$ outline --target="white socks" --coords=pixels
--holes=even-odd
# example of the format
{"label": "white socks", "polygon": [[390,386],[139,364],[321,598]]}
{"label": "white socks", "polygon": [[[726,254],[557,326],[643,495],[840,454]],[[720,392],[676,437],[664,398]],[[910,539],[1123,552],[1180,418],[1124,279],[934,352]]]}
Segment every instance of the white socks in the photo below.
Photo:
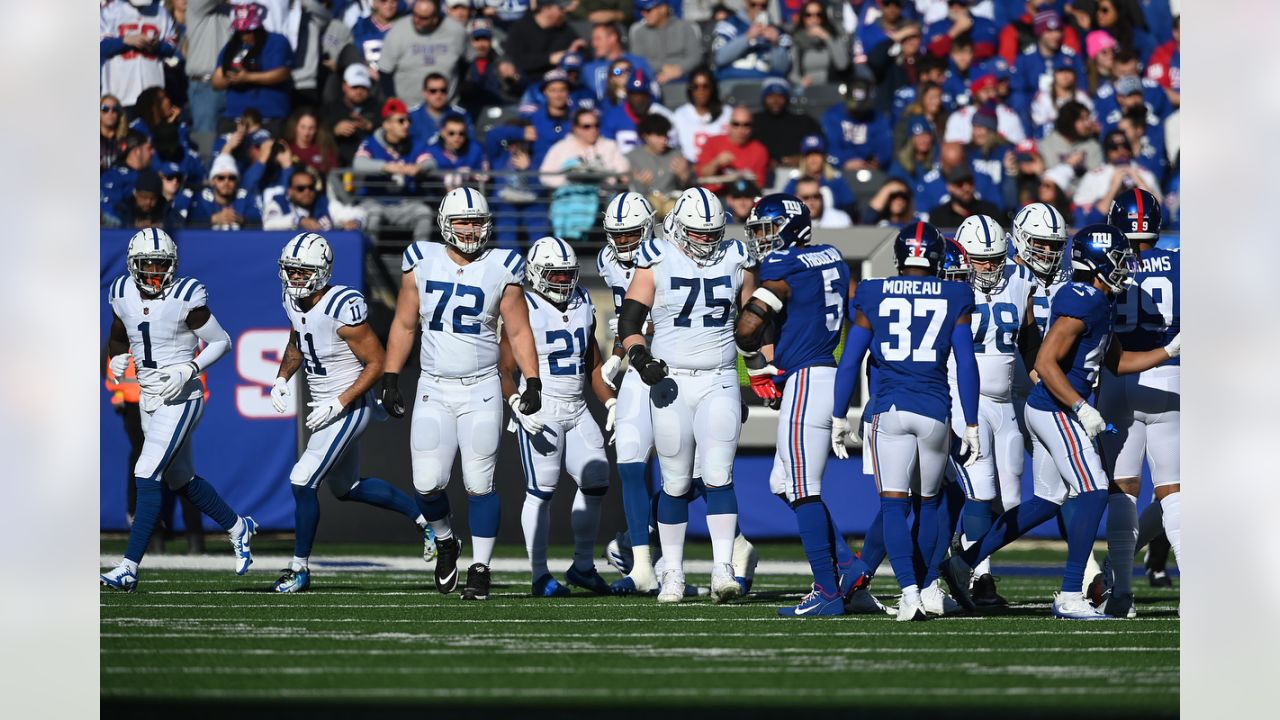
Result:
{"label": "white socks", "polygon": [[548,534],[549,526],[550,504],[548,500],[526,493],[521,515],[526,547],[530,561],[532,577],[535,580],[549,573],[547,562]]}
{"label": "white socks", "polygon": [[290,569],[295,570],[293,571],[307,570],[309,566],[308,564],[309,558],[294,556],[291,561],[290,565]]}
{"label": "white socks", "polygon": [[1183,572],[1180,549],[1180,538],[1181,520],[1180,505],[1180,491],[1171,494],[1159,501],[1163,511],[1163,526],[1178,563],[1179,571]]}
{"label": "white socks", "polygon": [[137,574],[138,570],[138,563],[135,562],[126,558],[123,558],[120,566],[125,568],[135,575]]}
{"label": "white socks", "polygon": [[[737,513],[721,514],[707,515],[706,518],[713,551],[713,564],[731,563],[734,542],[737,532]],[[664,555],[666,554],[665,541],[664,542]]]}
{"label": "white socks", "polygon": [[902,588],[902,602],[920,604],[921,600],[920,591],[918,585],[913,584],[906,587]]}
{"label": "white socks", "polygon": [[[679,523],[669,523],[658,522],[658,530],[662,553],[665,563],[665,570],[683,570],[683,556],[684,544],[687,527],[687,522]],[[731,528],[729,542],[729,555],[731,555],[732,539],[732,530]],[[637,548],[632,548],[638,563],[640,558]],[[707,521],[710,528],[710,515]],[[728,562],[727,558],[724,562]]]}
{"label": "white socks", "polygon": [[580,571],[587,571],[594,568],[594,555],[595,543],[598,532],[603,495],[588,495],[578,488],[571,511],[571,524],[574,536],[574,567]]}
{"label": "white socks", "polygon": [[[991,573],[991,557],[986,557],[973,567],[973,577],[978,578],[984,575]],[[963,550],[967,550],[977,542],[970,540],[962,533],[960,540],[961,546]]]}
{"label": "white socks", "polygon": [[1106,532],[1109,560],[1114,576],[1114,592],[1121,595],[1131,593],[1134,558],[1138,529],[1137,498],[1122,492],[1113,492],[1108,497]]}
{"label": "white socks", "polygon": [[423,515],[419,514],[415,520],[415,522],[419,528],[425,531],[429,525],[428,521],[427,521]]}
{"label": "white socks", "polygon": [[433,531],[437,541],[449,539],[453,537],[451,526],[450,517],[448,516],[439,520],[426,521]]}
{"label": "white socks", "polygon": [[234,538],[243,532],[245,526],[243,517],[237,517],[236,523],[234,524],[232,528],[227,531],[230,536]]}
{"label": "white socks", "polygon": [[494,537],[486,538],[472,535],[472,553],[473,563],[479,563],[486,566],[490,565],[496,540]]}

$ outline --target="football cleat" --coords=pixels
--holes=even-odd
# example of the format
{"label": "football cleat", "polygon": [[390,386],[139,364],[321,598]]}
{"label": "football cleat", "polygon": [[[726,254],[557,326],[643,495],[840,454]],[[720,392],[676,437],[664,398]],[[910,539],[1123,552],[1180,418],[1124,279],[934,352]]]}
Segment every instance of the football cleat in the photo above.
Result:
{"label": "football cleat", "polygon": [[122,564],[107,573],[100,574],[100,580],[101,584],[115,590],[128,592],[132,592],[136,590],[138,582],[136,573]]}
{"label": "football cleat", "polygon": [[897,622],[924,621],[929,619],[927,612],[920,602],[910,602],[903,598],[901,598],[897,609],[895,618]]}
{"label": "football cleat", "polygon": [[308,590],[310,585],[310,577],[309,568],[295,568],[291,566],[282,571],[282,575],[277,580],[272,588],[274,592],[283,593],[296,593]]}
{"label": "football cleat", "polygon": [[1080,620],[1101,620],[1112,619],[1112,616],[1106,614],[1089,603],[1082,593],[1055,593],[1051,611],[1055,617],[1063,619]]}
{"label": "football cleat", "polygon": [[245,574],[252,562],[252,557],[250,545],[251,537],[256,534],[257,528],[256,522],[250,516],[243,516],[242,529],[238,535],[228,535],[236,557],[236,574],[241,575]]}
{"label": "football cleat", "polygon": [[741,596],[742,589],[735,576],[733,566],[729,563],[720,563],[713,565],[711,577],[711,587],[713,602],[719,604],[731,601]]}
{"label": "football cleat", "polygon": [[[532,582],[531,595],[535,597],[566,597],[570,595],[570,589],[558,581],[549,573],[540,577]],[[470,575],[471,571],[469,569],[469,574],[468,587],[470,584]],[[466,589],[463,594],[465,600],[466,598]]]}
{"label": "football cleat", "polygon": [[844,608],[846,614],[893,615],[894,611],[884,605],[871,593],[866,585],[856,589],[845,599]]}
{"label": "football cleat", "polygon": [[1163,570],[1146,569],[1146,574],[1150,587],[1167,588],[1173,588],[1172,578]]}
{"label": "football cleat", "polygon": [[731,557],[733,573],[740,587],[740,594],[745,596],[750,590],[753,584],[754,576],[759,560],[758,554],[753,546],[740,532],[735,538]]}
{"label": "football cleat", "polygon": [[1102,610],[1107,615],[1114,618],[1119,618],[1132,619],[1137,617],[1135,602],[1133,593],[1118,594],[1111,592]]}
{"label": "football cleat", "polygon": [[630,574],[634,560],[629,535],[624,532],[618,532],[613,540],[608,543],[604,553],[604,557],[608,563],[624,576]]}
{"label": "football cleat", "polygon": [[921,591],[921,603],[928,614],[941,616],[954,614],[963,611],[962,607],[941,588],[940,581],[936,580]]}
{"label": "football cleat", "polygon": [[489,600],[490,576],[489,568],[481,563],[474,563],[469,567],[465,586],[461,592],[462,600],[479,601]]}
{"label": "football cleat", "polygon": [[440,593],[447,594],[456,589],[458,578],[457,561],[461,551],[461,541],[456,536],[446,539],[437,541],[438,552],[434,574],[436,588]]}
{"label": "football cleat", "polygon": [[425,562],[430,563],[435,560],[438,554],[438,550],[434,532],[428,524],[423,533],[423,540],[424,544],[423,551],[423,558]]}
{"label": "football cleat", "polygon": [[571,585],[588,590],[598,595],[610,595],[611,591],[610,585],[601,577],[597,570],[593,567],[587,571],[581,571],[572,565],[565,573],[565,579]]}
{"label": "football cleat", "polygon": [[685,576],[681,570],[665,570],[662,575],[661,586],[657,596],[657,603],[680,603],[685,596]]}
{"label": "football cleat", "polygon": [[793,618],[802,617],[832,616],[845,614],[843,596],[838,592],[831,594],[825,593],[819,585],[814,584],[810,593],[804,596],[799,604],[793,607],[784,607],[777,610],[779,616]]}
{"label": "football cleat", "polygon": [[979,607],[999,607],[1008,605],[1008,601],[997,593],[996,586],[996,578],[988,573],[980,576],[974,580],[971,590],[971,595],[974,603]]}
{"label": "football cleat", "polygon": [[953,598],[963,609],[972,610],[977,607],[970,594],[970,586],[972,579],[972,569],[963,559],[960,555],[952,555],[941,564],[940,574],[949,586]]}

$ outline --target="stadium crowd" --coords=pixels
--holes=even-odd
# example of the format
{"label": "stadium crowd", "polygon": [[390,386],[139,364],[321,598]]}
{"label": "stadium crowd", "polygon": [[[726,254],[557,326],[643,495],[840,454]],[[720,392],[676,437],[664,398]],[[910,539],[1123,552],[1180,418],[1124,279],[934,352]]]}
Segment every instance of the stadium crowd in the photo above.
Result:
{"label": "stadium crowd", "polygon": [[100,205],[103,226],[282,230],[399,229],[420,240],[435,233],[434,208],[447,191],[466,184],[483,188],[493,204],[498,244],[510,247],[551,232],[572,242],[597,228],[604,197],[627,188],[646,195],[662,216],[683,189],[697,183],[718,192],[738,222],[754,197],[774,189],[794,193],[807,203],[819,228],[902,224],[921,219],[949,228],[978,213],[1007,221],[1013,210],[1035,200],[1051,203],[1074,227],[1103,221],[1114,195],[1127,188],[1144,188],[1163,202],[1165,229],[1178,228],[1179,0],[368,0],[108,0],[101,4]]}

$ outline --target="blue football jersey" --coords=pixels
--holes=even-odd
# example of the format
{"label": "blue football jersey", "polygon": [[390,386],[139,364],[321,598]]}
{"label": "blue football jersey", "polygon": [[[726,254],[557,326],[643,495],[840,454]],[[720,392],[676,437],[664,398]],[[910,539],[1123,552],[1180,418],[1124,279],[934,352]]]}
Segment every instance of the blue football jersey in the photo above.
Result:
{"label": "blue football jersey", "polygon": [[839,251],[828,245],[795,246],[774,251],[765,257],[760,270],[760,283],[772,280],[785,281],[790,289],[790,296],[778,319],[778,332],[775,342],[774,365],[787,373],[780,378],[783,382],[796,371],[812,365],[835,365],[834,351],[839,342],[845,316],[845,299],[848,295],[849,269]]}
{"label": "blue football jersey", "polygon": [[877,367],[872,414],[895,408],[945,422],[951,412],[947,367],[953,331],[958,319],[973,314],[975,301],[972,288],[964,283],[919,276],[899,276],[892,278],[862,281],[857,287],[855,297],[850,303],[850,314],[860,309],[872,326],[871,355]]}
{"label": "blue football jersey", "polygon": [[[1070,385],[1081,396],[1087,398],[1092,394],[1093,386],[1107,352],[1112,332],[1114,308],[1109,298],[1101,291],[1089,284],[1072,282],[1060,290],[1054,297],[1051,309],[1051,323],[1064,316],[1080,319],[1085,325],[1084,332],[1061,363]],[[1053,412],[1065,410],[1066,406],[1057,400],[1042,382],[1035,385],[1028,397],[1028,405],[1039,410]]]}
{"label": "blue football jersey", "polygon": [[[1115,333],[1123,348],[1130,351],[1144,351],[1165,347],[1180,331],[1180,253],[1176,250],[1156,248],[1143,253],[1138,262],[1138,271],[1134,276],[1135,284],[1117,297],[1115,319]],[[1164,365],[1179,365],[1180,357],[1165,361]]]}

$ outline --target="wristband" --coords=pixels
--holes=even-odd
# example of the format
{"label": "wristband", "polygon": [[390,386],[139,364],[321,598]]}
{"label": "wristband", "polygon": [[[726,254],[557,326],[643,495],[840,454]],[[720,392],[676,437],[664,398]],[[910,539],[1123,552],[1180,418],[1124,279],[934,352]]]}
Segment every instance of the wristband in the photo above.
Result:
{"label": "wristband", "polygon": [[1072,404],[1071,408],[1073,412],[1078,412],[1080,408],[1086,404],[1085,400],[1081,399]]}

